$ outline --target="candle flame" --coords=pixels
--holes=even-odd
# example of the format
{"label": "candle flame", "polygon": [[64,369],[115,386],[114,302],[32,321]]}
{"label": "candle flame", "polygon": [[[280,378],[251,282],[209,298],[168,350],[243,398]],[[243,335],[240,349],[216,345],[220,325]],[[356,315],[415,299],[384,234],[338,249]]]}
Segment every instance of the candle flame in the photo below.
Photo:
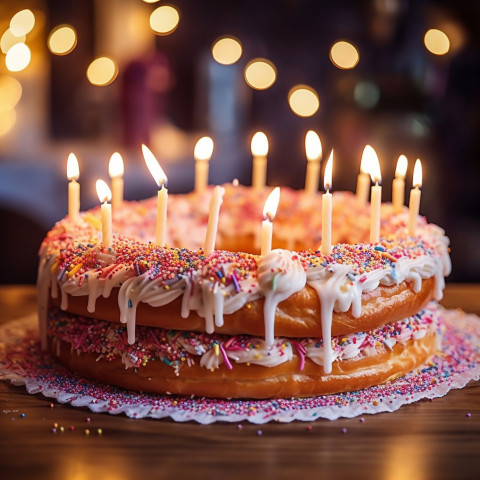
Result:
{"label": "candle flame", "polygon": [[105,181],[99,178],[96,182],[96,189],[98,197],[101,203],[110,202],[111,200],[111,195],[112,197],[111,191],[109,187]]}
{"label": "candle flame", "polygon": [[317,161],[321,160],[322,154],[323,153],[322,149],[322,145],[319,137],[317,133],[311,130],[309,130],[306,135],[305,140],[305,147],[307,160],[312,161]]}
{"label": "candle flame", "polygon": [[404,179],[405,177],[408,165],[408,161],[405,155],[400,155],[397,161],[397,163],[395,173],[395,177],[398,178]]}
{"label": "candle flame", "polygon": [[253,156],[265,156],[268,154],[269,146],[268,139],[264,132],[259,131],[254,134],[251,141],[251,151]]}
{"label": "candle flame", "polygon": [[413,187],[416,188],[420,188],[422,185],[422,167],[420,159],[417,159],[415,163],[413,175]]}
{"label": "candle flame", "polygon": [[369,156],[371,153],[370,149],[374,150],[368,145],[366,145],[363,151],[362,156],[360,168],[362,174],[369,174],[369,169],[368,164],[369,166],[369,159],[368,161]]}
{"label": "candle flame", "polygon": [[194,150],[194,156],[195,160],[200,160],[209,161],[213,153],[214,145],[213,141],[210,137],[206,136],[199,139],[196,144]]}
{"label": "candle flame", "polygon": [[326,191],[330,190],[332,185],[332,179],[333,159],[333,148],[329,157],[325,168],[324,179],[324,187]]}
{"label": "candle flame", "polygon": [[382,181],[380,166],[378,157],[374,149],[369,145],[364,148],[362,159],[362,163],[365,161],[364,165],[365,169],[365,173],[369,173],[373,182],[377,184],[381,183],[381,179]]}
{"label": "candle flame", "polygon": [[78,161],[75,155],[76,154],[70,153],[67,160],[67,177],[70,181],[74,180],[78,180],[79,176],[79,168]]}
{"label": "candle flame", "polygon": [[115,151],[112,155],[109,162],[109,174],[110,178],[113,178],[122,177],[124,173],[124,164],[123,159],[119,153]]}
{"label": "candle flame", "polygon": [[167,184],[167,178],[163,170],[155,157],[148,147],[142,144],[142,150],[145,162],[151,174],[160,189]]}
{"label": "candle flame", "polygon": [[279,202],[280,196],[280,187],[275,187],[273,191],[268,196],[264,206],[263,213],[264,218],[268,218],[271,222],[276,214]]}

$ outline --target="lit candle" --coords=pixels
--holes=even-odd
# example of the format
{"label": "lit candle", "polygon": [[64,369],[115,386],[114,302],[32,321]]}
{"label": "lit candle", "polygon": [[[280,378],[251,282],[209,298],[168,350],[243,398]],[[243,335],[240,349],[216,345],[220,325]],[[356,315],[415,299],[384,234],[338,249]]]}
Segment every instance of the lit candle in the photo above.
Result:
{"label": "lit candle", "polygon": [[104,246],[108,248],[112,245],[112,210],[110,202],[112,195],[110,189],[104,180],[98,179],[96,182],[96,186],[97,194],[101,203],[102,235],[102,242]]}
{"label": "lit candle", "polygon": [[123,160],[121,156],[118,152],[112,153],[109,163],[109,175],[111,179],[112,193],[112,207],[114,211],[118,209],[123,203],[124,185],[123,174],[124,176],[124,164]]}
{"label": "lit candle", "polygon": [[322,236],[321,253],[324,255],[330,255],[332,250],[331,234],[332,224],[332,195],[330,191],[332,184],[333,151],[333,149],[325,166],[324,183],[325,192],[322,196]]}
{"label": "lit candle", "polygon": [[266,136],[263,132],[256,132],[252,138],[251,143],[251,150],[253,157],[252,188],[257,192],[261,192],[264,188],[266,184],[267,161],[267,157],[269,146],[268,140]]}
{"label": "lit candle", "polygon": [[206,235],[204,249],[205,255],[210,255],[214,251],[217,232],[218,227],[219,215],[220,207],[223,201],[223,197],[225,190],[222,186],[214,186],[213,193],[210,202],[209,215]]}
{"label": "lit candle", "polygon": [[374,149],[370,147],[366,155],[367,159],[367,166],[374,184],[371,188],[371,202],[370,209],[371,207],[370,222],[370,243],[378,243],[380,238],[380,224],[381,202],[382,191],[381,182],[381,172],[378,157]]}
{"label": "lit candle", "polygon": [[404,203],[405,189],[405,181],[404,181],[408,165],[407,159],[404,155],[400,155],[397,162],[395,174],[395,177],[392,184],[392,202],[395,213],[401,213]]}
{"label": "lit candle", "polygon": [[272,247],[273,225],[273,219],[275,216],[278,206],[280,195],[280,188],[276,187],[269,195],[265,203],[263,213],[264,219],[262,223],[261,236],[261,256],[264,256],[271,252]]}
{"label": "lit candle", "polygon": [[364,206],[367,202],[368,198],[370,182],[370,178],[367,166],[368,160],[367,160],[373,149],[371,146],[367,145],[364,149],[362,156],[360,169],[360,173],[358,174],[356,192],[357,202],[360,206]]}
{"label": "lit candle", "polygon": [[417,159],[414,167],[413,178],[413,187],[410,193],[409,208],[409,212],[408,231],[409,235],[413,236],[416,234],[417,222],[417,218],[419,214],[420,201],[421,197],[422,175],[422,170],[421,161]]}
{"label": "lit candle", "polygon": [[77,217],[80,210],[80,186],[77,181],[79,177],[79,168],[78,161],[76,157],[73,153],[70,153],[67,160],[67,177],[70,181],[68,187],[68,215],[72,220],[76,220]]}
{"label": "lit candle", "polygon": [[209,166],[209,162],[213,152],[214,145],[213,140],[209,137],[202,137],[197,142],[194,149],[195,167],[195,192],[199,194],[205,192],[208,186]]}
{"label": "lit candle", "polygon": [[147,166],[152,176],[159,187],[157,199],[156,239],[156,243],[162,247],[165,246],[166,241],[167,219],[167,206],[168,200],[167,177],[152,152],[146,146],[142,144],[142,151]]}
{"label": "lit candle", "polygon": [[305,193],[312,196],[318,191],[320,170],[320,163],[322,156],[322,147],[320,139],[316,132],[311,130],[307,132],[305,139],[305,146],[307,161],[307,166],[305,184]]}

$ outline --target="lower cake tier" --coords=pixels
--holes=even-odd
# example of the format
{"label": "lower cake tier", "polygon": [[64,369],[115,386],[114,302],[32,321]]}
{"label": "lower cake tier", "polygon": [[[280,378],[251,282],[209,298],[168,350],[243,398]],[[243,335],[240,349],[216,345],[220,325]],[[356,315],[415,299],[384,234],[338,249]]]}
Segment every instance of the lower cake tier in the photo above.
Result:
{"label": "lower cake tier", "polygon": [[73,314],[54,308],[49,311],[48,336],[50,351],[66,366],[82,376],[135,391],[189,395],[223,398],[273,398],[306,397],[357,390],[385,382],[406,374],[427,361],[437,350],[437,332],[439,328],[439,310],[433,301],[418,314],[367,332],[360,332],[332,338],[334,360],[331,373],[325,374],[323,366],[323,340],[318,338],[290,338],[276,337],[273,346],[268,347],[263,338],[253,336],[197,333],[142,326],[138,327],[136,341],[133,345],[128,344],[126,326]]}

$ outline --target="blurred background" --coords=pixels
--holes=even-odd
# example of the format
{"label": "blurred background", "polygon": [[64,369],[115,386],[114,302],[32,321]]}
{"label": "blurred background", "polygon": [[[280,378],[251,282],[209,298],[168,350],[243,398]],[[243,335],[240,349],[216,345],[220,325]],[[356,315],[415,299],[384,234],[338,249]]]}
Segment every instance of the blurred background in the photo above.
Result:
{"label": "blurred background", "polygon": [[79,159],[83,209],[96,205],[95,178],[108,178],[108,160],[113,152],[120,151],[125,162],[125,198],[138,199],[155,194],[157,188],[145,166],[140,147],[143,142],[151,148],[168,175],[170,193],[191,191],[194,179],[193,147],[200,136],[211,135],[216,145],[210,164],[210,184],[228,182],[236,178],[250,185],[252,166],[250,140],[256,129],[266,132],[269,142],[267,184],[303,188],[306,168],[305,133],[311,128],[320,135],[326,159],[331,147],[335,149],[334,189],[354,191],[364,145],[371,144],[378,154],[382,168],[384,201],[389,201],[397,158],[402,153],[410,160],[406,180],[409,190],[415,159],[421,157],[424,177],[421,211],[430,221],[442,225],[451,239],[453,271],[449,281],[480,282],[480,2],[473,0],[442,1],[424,0],[294,0],[225,2],[218,0],[30,0],[0,0],[0,249],[0,283],[35,282],[38,246],[48,229],[67,212],[66,156],[73,151]]}

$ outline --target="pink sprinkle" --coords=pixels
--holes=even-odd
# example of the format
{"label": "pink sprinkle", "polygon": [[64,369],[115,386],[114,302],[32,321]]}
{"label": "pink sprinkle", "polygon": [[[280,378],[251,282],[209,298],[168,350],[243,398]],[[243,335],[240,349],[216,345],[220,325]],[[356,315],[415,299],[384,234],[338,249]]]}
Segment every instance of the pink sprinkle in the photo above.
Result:
{"label": "pink sprinkle", "polygon": [[226,353],[222,343],[220,343],[219,346],[225,364],[229,370],[232,370],[233,368],[231,363]]}
{"label": "pink sprinkle", "polygon": [[312,425],[308,425],[307,428],[308,431],[312,431]]}
{"label": "pink sprinkle", "polygon": [[262,436],[263,435],[263,431],[261,430],[257,430],[257,436]]}
{"label": "pink sprinkle", "polygon": [[342,433],[345,434],[348,432],[347,428],[342,428]]}
{"label": "pink sprinkle", "polygon": [[359,280],[359,282],[363,283],[364,282],[365,282],[367,278],[366,276],[362,276]]}
{"label": "pink sprinkle", "polygon": [[88,424],[91,420],[91,418],[89,417],[88,418],[87,416],[86,421]]}
{"label": "pink sprinkle", "polygon": [[238,430],[242,430],[243,426],[240,424],[238,424],[237,427]]}

